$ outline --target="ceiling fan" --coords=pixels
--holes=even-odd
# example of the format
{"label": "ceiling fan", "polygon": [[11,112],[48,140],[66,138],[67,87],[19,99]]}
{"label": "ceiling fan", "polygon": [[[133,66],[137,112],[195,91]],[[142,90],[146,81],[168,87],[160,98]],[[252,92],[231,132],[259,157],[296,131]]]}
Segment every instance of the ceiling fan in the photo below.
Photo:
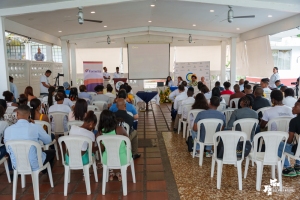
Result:
{"label": "ceiling fan", "polygon": [[78,20],[79,24],[83,24],[84,22],[85,21],[90,22],[101,23],[103,22],[99,20],[85,19],[84,20],[83,13],[83,8],[81,7],[77,8],[79,9],[78,13],[77,17],[78,15]]}
{"label": "ceiling fan", "polygon": [[[255,15],[241,16],[234,16],[234,13],[231,6],[227,6],[229,7],[228,15],[227,19],[229,23],[233,22],[233,19],[236,18],[255,18]],[[220,22],[227,20],[225,19]]]}

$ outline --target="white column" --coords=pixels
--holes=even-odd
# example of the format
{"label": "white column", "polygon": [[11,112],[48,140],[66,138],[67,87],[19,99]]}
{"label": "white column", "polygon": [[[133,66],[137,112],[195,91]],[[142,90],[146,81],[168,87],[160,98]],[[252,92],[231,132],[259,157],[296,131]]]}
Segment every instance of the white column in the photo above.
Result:
{"label": "white column", "polygon": [[123,73],[124,73],[123,62],[123,47],[121,47],[120,50],[120,72]]}
{"label": "white column", "polygon": [[70,70],[69,65],[70,67],[69,54],[69,50],[67,41],[63,40],[61,41],[62,55],[62,61],[64,77],[64,82],[69,82],[70,84]]}
{"label": "white column", "polygon": [[32,57],[31,52],[31,43],[25,43],[24,46],[25,44],[25,48],[26,60],[32,60],[31,57]]}
{"label": "white column", "polygon": [[221,44],[221,74],[220,81],[221,85],[225,82],[226,78],[226,41],[222,41]]}
{"label": "white column", "polygon": [[77,87],[77,74],[76,59],[76,48],[75,44],[70,44],[70,49],[71,59],[71,63],[72,73],[71,78],[73,87]]}
{"label": "white column", "polygon": [[6,47],[5,30],[5,19],[4,17],[0,17],[0,71],[1,69],[0,78],[1,82],[0,87],[0,93],[1,95],[4,91],[9,90],[9,82],[8,75],[9,77],[8,68],[7,51]]}
{"label": "white column", "polygon": [[235,85],[236,83],[236,38],[231,38],[230,59],[230,81],[233,88],[234,83]]}
{"label": "white column", "polygon": [[46,52],[47,58],[47,62],[53,62],[53,56],[52,49],[52,45],[46,45]]}

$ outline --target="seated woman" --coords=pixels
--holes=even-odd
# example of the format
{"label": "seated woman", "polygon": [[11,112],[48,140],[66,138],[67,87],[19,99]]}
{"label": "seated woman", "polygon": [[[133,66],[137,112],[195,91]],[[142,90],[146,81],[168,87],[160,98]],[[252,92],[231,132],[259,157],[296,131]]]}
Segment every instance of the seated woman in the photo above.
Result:
{"label": "seated woman", "polygon": [[78,98],[78,91],[76,87],[73,87],[70,89],[69,98],[71,101],[76,101]]}
{"label": "seated woman", "polygon": [[77,120],[79,121],[83,121],[87,113],[88,107],[87,101],[84,99],[78,99],[75,104],[73,111],[69,113],[69,118],[68,116],[69,121],[73,121]]}
{"label": "seated woman", "polygon": [[134,96],[130,93],[132,89],[133,88],[129,85],[127,85],[126,88],[127,98],[129,101],[127,102],[132,103],[134,102]]}
{"label": "seated woman", "polygon": [[212,95],[212,94],[209,90],[209,88],[205,85],[204,84],[201,88],[201,93],[203,93],[206,99],[209,100],[210,100],[210,99]]}
{"label": "seated woman", "polygon": [[[49,119],[47,115],[43,114],[40,113],[40,112],[42,105],[40,100],[38,99],[32,99],[30,102],[31,115],[31,119],[33,120],[37,120],[44,121],[49,123]],[[47,129],[44,128],[46,132],[47,132]]]}
{"label": "seated woman", "polygon": [[54,104],[55,100],[54,96],[55,92],[55,87],[51,86],[48,88],[48,96],[43,97],[42,103],[45,105],[48,105],[48,107],[52,106]]}
{"label": "seated woman", "polygon": [[178,85],[177,86],[181,85],[183,80],[181,76],[178,76]]}
{"label": "seated woman", "polygon": [[226,103],[224,98],[221,97],[221,92],[219,87],[214,87],[211,92],[211,96],[216,96],[220,98],[220,103]]}
{"label": "seated woman", "polygon": [[[122,126],[118,126],[118,123],[114,113],[108,110],[105,110],[101,112],[98,129],[100,134],[103,135],[122,135],[128,137],[126,131]],[[128,157],[132,157],[132,152],[127,152],[127,151],[126,145],[124,141],[122,141],[119,149],[119,153],[120,161],[121,165],[125,165],[127,162],[127,153],[131,155]],[[107,163],[107,152],[102,150],[103,154],[102,155],[102,163],[106,165]],[[109,175],[109,180],[112,181],[115,175],[112,170]],[[119,181],[123,180],[122,179],[121,173],[118,172],[116,175],[117,175]],[[101,143],[101,149],[105,149],[105,143],[103,146]]]}
{"label": "seated woman", "polygon": [[[89,111],[86,115],[83,121],[84,121],[83,125],[81,126],[72,125],[70,130],[69,135],[74,136],[84,136],[89,138],[93,141],[91,142],[95,142],[95,136],[93,132],[97,123],[97,118],[93,111]],[[87,149],[88,147],[88,143],[84,142],[81,149],[82,153],[82,159],[83,165],[85,165],[89,163],[89,157]],[[65,154],[65,161],[68,166],[69,161],[69,157],[68,154]],[[97,148],[98,147],[95,147],[95,151]],[[89,147],[92,148],[94,147]]]}
{"label": "seated woman", "polygon": [[[195,109],[199,109],[208,110],[209,108],[208,103],[204,95],[205,94],[199,93],[198,93],[195,98],[195,101],[193,105],[192,106],[192,110]],[[190,119],[189,123],[192,124],[193,124],[194,118],[191,116],[190,115]],[[185,112],[184,109],[183,112]],[[187,113],[186,116],[188,116]]]}
{"label": "seated woman", "polygon": [[192,80],[189,82],[188,86],[194,87],[192,86],[198,86],[197,77],[194,73],[191,77]]}
{"label": "seated woman", "polygon": [[56,91],[62,93],[64,98],[63,103],[65,105],[70,106],[68,107],[73,108],[74,105],[72,101],[68,98],[67,98],[66,94],[64,90],[58,89],[60,90]]}
{"label": "seated woman", "polygon": [[38,98],[37,97],[33,95],[33,88],[30,86],[27,86],[25,89],[24,94],[27,98],[29,103],[32,99]]}
{"label": "seated woman", "polygon": [[166,80],[165,86],[171,87],[175,85],[174,84],[171,77],[172,76],[168,76]]}
{"label": "seated woman", "polygon": [[19,105],[27,105],[28,103],[28,98],[24,95],[26,94],[20,94],[19,99]]}
{"label": "seated woman", "polygon": [[4,91],[3,94],[5,102],[6,100],[7,106],[8,107],[14,106],[17,107],[18,105],[18,104],[13,102],[14,98],[13,93],[12,93],[9,91]]}

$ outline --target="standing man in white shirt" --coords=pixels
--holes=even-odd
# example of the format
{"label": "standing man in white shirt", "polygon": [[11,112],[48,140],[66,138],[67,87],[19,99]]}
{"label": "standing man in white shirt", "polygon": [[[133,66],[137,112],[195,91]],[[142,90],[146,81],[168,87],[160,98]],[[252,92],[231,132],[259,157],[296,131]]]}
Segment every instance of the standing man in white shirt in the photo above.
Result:
{"label": "standing man in white shirt", "polygon": [[[179,85],[178,88],[179,94],[180,95],[176,96],[174,103],[174,110],[178,111],[179,107],[181,104],[182,100],[188,99],[187,98],[187,93],[185,91],[185,87],[183,85]],[[174,129],[173,129],[175,133],[177,131],[179,116],[178,117],[176,112],[176,116],[174,124]],[[176,122],[177,119],[177,124]]]}
{"label": "standing man in white shirt", "polygon": [[16,99],[20,98],[19,97],[19,95],[17,87],[13,82],[13,80],[14,80],[12,76],[9,76],[10,86],[10,92],[13,93],[13,94],[15,98],[14,97],[14,101],[16,104]]}
{"label": "standing man in white shirt", "polygon": [[119,72],[119,67],[116,67],[116,71],[113,76],[113,78],[121,78],[121,74]]}
{"label": "standing man in white shirt", "polygon": [[275,84],[276,81],[281,79],[280,78],[278,71],[278,68],[276,67],[273,68],[273,73],[271,77],[270,78],[269,87],[272,89],[276,89],[277,87]]}
{"label": "standing man in white shirt", "polygon": [[107,68],[105,67],[103,67],[103,74],[104,82],[104,86],[105,88],[110,80],[110,75],[107,71]]}
{"label": "standing man in white shirt", "polygon": [[51,74],[52,72],[49,70],[47,70],[44,75],[41,76],[40,81],[40,94],[41,96],[45,96],[48,95],[48,88],[51,86],[49,82],[48,78]]}
{"label": "standing man in white shirt", "polygon": [[41,53],[41,49],[39,48],[38,47],[38,52],[35,54],[34,59],[37,61],[44,61],[44,55],[45,54]]}

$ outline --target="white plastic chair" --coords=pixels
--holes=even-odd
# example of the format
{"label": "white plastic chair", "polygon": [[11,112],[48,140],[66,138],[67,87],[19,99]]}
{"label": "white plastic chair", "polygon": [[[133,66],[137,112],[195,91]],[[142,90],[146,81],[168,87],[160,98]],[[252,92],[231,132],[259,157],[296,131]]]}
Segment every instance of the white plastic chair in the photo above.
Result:
{"label": "white plastic chair", "polygon": [[[102,161],[103,163],[102,152],[100,146],[100,142],[101,140],[104,146],[105,146],[105,150],[107,153],[107,163],[103,164],[102,189],[102,195],[105,195],[106,186],[106,182],[108,182],[109,173],[109,169],[120,169],[121,171],[122,179],[123,195],[126,196],[127,194],[127,167],[131,165],[131,171],[132,175],[133,183],[136,183],[135,172],[134,163],[130,153],[128,152],[131,152],[131,143],[129,138],[124,136],[118,135],[103,135],[96,138],[97,142]],[[126,142],[127,150],[127,162],[125,165],[121,166],[119,154],[119,148],[122,141]]]}
{"label": "white plastic chair", "polygon": [[52,123],[54,123],[54,130],[51,131],[56,135],[57,134],[62,134],[66,135],[68,134],[68,130],[66,133],[64,130],[64,121],[65,117],[68,118],[68,113],[62,112],[52,112],[48,114],[49,119],[52,119]]}
{"label": "white plastic chair", "polygon": [[239,124],[241,128],[241,131],[247,134],[247,140],[252,141],[251,134],[252,134],[252,130],[254,130],[255,131],[257,126],[259,122],[258,119],[248,118],[243,118],[245,119],[240,119],[235,121],[233,124],[232,132],[236,130],[236,126]]}
{"label": "white plastic chair", "polygon": [[[249,160],[251,160],[255,162],[257,166],[256,191],[260,191],[263,171],[263,166],[266,165],[270,165],[272,170],[272,179],[275,179],[275,167],[277,164],[278,180],[280,185],[279,186],[279,191],[282,191],[282,173],[281,162],[283,159],[283,155],[280,157],[282,158],[278,157],[278,148],[281,141],[285,140],[285,143],[283,149],[285,149],[286,142],[288,138],[288,133],[280,131],[268,131],[264,132],[261,132],[255,135],[253,140],[254,144],[253,152],[252,152],[248,155],[246,159],[245,170],[244,178],[246,178],[249,165]],[[257,150],[258,140],[261,136],[265,142],[265,152],[258,152]]]}
{"label": "white plastic chair", "polygon": [[217,110],[221,112],[225,110],[226,108],[226,103],[223,103],[221,102],[217,109]]}
{"label": "white plastic chair", "polygon": [[[0,158],[0,165],[4,163],[5,170],[7,175],[8,181],[10,184],[11,182],[11,180],[8,166],[7,157],[4,156],[1,160]],[[0,140],[1,142],[2,141],[3,135],[3,133],[0,133]],[[8,123],[4,121],[0,121],[0,124]],[[3,143],[2,145],[0,141],[0,148],[1,146],[5,146],[4,145]],[[6,126],[4,125],[0,125],[1,126]]]}
{"label": "white plastic chair", "polygon": [[238,108],[238,102],[240,98],[234,98],[230,100],[229,104],[230,108],[233,108],[233,104],[234,102],[235,108]]}
{"label": "white plastic chair", "polygon": [[[40,199],[39,194],[39,172],[47,168],[49,178],[51,187],[53,187],[53,181],[51,167],[49,162],[47,162],[44,166],[42,160],[42,156],[41,145],[38,143],[33,141],[27,140],[16,140],[12,141],[7,141],[5,144],[7,149],[10,149],[11,153],[13,153],[14,156],[16,161],[16,168],[12,167],[14,168],[13,183],[13,198],[11,199],[16,200],[17,184],[18,174],[21,174],[21,184],[23,189],[25,186],[25,175],[29,175],[30,174],[32,178],[33,189],[34,193],[34,199],[36,200]],[[36,148],[39,169],[35,171],[32,171],[29,158],[29,152],[31,148]]]}
{"label": "white plastic chair", "polygon": [[18,108],[19,107],[12,106],[8,106],[6,110],[6,114],[10,114],[14,112],[14,110]]}
{"label": "white plastic chair", "polygon": [[259,109],[256,111],[259,115],[260,111],[262,114],[263,115],[265,113],[263,112],[273,107],[264,107]]}
{"label": "white plastic chair", "polygon": [[[223,125],[223,121],[219,119],[210,118],[212,119],[210,119],[204,119],[197,122],[197,136],[194,140],[193,154],[193,158],[195,157],[196,147],[197,143],[198,144],[200,145],[199,164],[201,167],[203,163],[203,160],[204,146],[209,145],[214,145],[213,136],[216,132],[221,130]],[[203,124],[205,131],[205,138],[204,142],[201,142],[200,139],[200,134],[201,124]],[[217,130],[218,126],[220,126],[220,130]]]}
{"label": "white plastic chair", "polygon": [[[49,150],[49,148],[51,145],[55,145],[54,146],[56,153],[57,160],[59,160],[59,155],[58,151],[57,142],[55,138],[51,143],[46,145],[44,143],[42,146],[45,150]],[[47,127],[47,132],[50,137],[51,137],[51,125],[47,122],[39,120],[34,120],[35,122],[35,124],[37,124],[41,126],[42,128],[45,124]]]}
{"label": "white plastic chair", "polygon": [[101,111],[97,112],[99,111],[94,112],[95,116],[96,114],[97,119],[97,123],[95,127],[95,130],[98,130],[99,121],[100,119]]}
{"label": "white plastic chair", "polygon": [[88,105],[88,111],[91,111],[89,110],[94,111],[99,111],[99,110],[98,106],[92,105]]}
{"label": "white plastic chair", "polygon": [[[193,127],[194,123],[193,123],[199,112],[204,111],[204,109],[193,109],[189,111],[188,114],[188,118],[186,122],[188,129],[187,127],[186,133],[186,137],[187,137],[191,135],[191,131]],[[183,127],[184,129],[186,128],[184,127]]]}
{"label": "white plastic chair", "polygon": [[95,92],[86,92],[92,96],[92,97],[97,95],[97,93]]}
{"label": "white plastic chair", "polygon": [[103,101],[95,101],[91,104],[97,106],[99,109],[99,111],[102,111],[107,109],[108,107],[107,102]]}
{"label": "white plastic chair", "polygon": [[178,129],[178,134],[180,133],[181,129],[181,122],[183,125],[183,138],[185,138],[187,123],[187,121],[184,121],[183,118],[184,112],[189,113],[192,108],[191,109],[192,104],[185,104],[187,105],[183,105],[182,108],[182,114],[180,120],[179,118]]}
{"label": "white plastic chair", "polygon": [[70,132],[70,130],[72,126],[72,125],[81,126],[82,126],[84,122],[83,121],[75,120],[73,121],[68,121],[67,126],[68,128],[68,132]]}
{"label": "white plastic chair", "polygon": [[[110,97],[110,104],[113,104],[115,99],[115,97]],[[134,102],[132,103],[136,103],[134,99]],[[133,104],[135,105],[137,104]]]}
{"label": "white plastic chair", "polygon": [[231,117],[232,113],[235,109],[236,108],[228,108],[228,109],[221,111],[224,113],[226,122],[225,126],[227,127],[227,125]]}
{"label": "white plastic chair", "polygon": [[[222,172],[223,164],[231,164],[237,166],[239,190],[242,190],[242,168],[241,164],[244,160],[245,142],[243,144],[242,155],[242,156],[239,160],[237,157],[236,150],[238,142],[242,139],[244,142],[247,138],[247,134],[243,132],[237,131],[219,131],[221,132],[217,132],[213,135],[214,149],[214,153],[212,157],[211,178],[214,174],[215,162],[217,162],[217,189],[221,189],[221,184]],[[218,158],[217,157],[217,147],[218,143],[217,140],[219,136],[222,140],[224,147],[223,159]]]}
{"label": "white plastic chair", "polygon": [[221,96],[225,101],[226,105],[229,105],[229,100],[231,95],[227,94],[222,95]]}
{"label": "white plastic chair", "polygon": [[[64,196],[67,196],[68,187],[68,183],[70,183],[71,175],[71,170],[78,170],[82,169],[84,174],[84,178],[86,187],[87,195],[91,195],[89,167],[93,166],[93,167],[95,182],[99,182],[98,181],[97,169],[95,159],[92,155],[92,141],[90,138],[82,136],[63,136],[58,139],[58,141],[60,146],[62,158],[62,166],[63,164],[65,169],[64,180]],[[88,147],[87,151],[89,156],[89,163],[85,165],[83,165],[82,158],[82,151],[81,151],[83,143],[88,143]],[[64,157],[64,152],[62,146],[62,142],[64,142],[66,147],[66,151],[68,152],[69,160],[68,166],[65,162]]]}

